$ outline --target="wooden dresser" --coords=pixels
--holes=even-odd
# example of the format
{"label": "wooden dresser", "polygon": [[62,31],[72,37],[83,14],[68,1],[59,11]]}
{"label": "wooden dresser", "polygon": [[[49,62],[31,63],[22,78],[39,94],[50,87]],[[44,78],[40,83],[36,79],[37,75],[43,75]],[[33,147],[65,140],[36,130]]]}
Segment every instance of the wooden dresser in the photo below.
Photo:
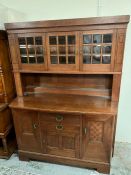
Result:
{"label": "wooden dresser", "polygon": [[13,126],[11,111],[8,106],[9,102],[15,97],[15,91],[13,75],[12,71],[11,62],[9,55],[9,51],[8,40],[7,35],[5,31],[0,30],[0,158],[9,158],[11,154],[12,154],[15,148],[14,134],[12,132],[12,124]]}
{"label": "wooden dresser", "polygon": [[83,167],[92,168],[104,173],[109,173],[111,160],[113,154],[117,114],[122,68],[125,39],[127,25],[129,21],[129,16],[118,16],[114,17],[102,17],[77,19],[57,20],[20,23],[9,23],[5,25],[8,35],[14,74],[17,93],[17,98],[12,102],[10,106],[12,110],[19,151],[19,158],[22,160],[34,159]]}

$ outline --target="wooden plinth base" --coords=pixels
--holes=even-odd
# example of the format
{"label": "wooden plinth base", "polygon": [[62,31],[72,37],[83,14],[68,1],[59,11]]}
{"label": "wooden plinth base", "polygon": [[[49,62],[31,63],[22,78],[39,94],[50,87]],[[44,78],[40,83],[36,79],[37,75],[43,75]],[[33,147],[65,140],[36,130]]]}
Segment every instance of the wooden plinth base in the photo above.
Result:
{"label": "wooden plinth base", "polygon": [[110,173],[110,165],[107,163],[88,161],[72,158],[65,158],[53,155],[42,154],[40,153],[35,153],[24,151],[19,150],[19,159],[23,161],[29,161],[30,159],[33,160],[41,160],[47,162],[63,164],[73,166],[81,167],[86,168],[93,169],[99,172],[99,173],[103,173],[108,174]]}

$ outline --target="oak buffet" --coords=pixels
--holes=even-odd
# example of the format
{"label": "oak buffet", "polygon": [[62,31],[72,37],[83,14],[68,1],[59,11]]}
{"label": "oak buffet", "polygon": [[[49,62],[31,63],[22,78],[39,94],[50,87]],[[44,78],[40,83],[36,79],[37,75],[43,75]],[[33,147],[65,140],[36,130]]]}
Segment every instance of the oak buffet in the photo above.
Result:
{"label": "oak buffet", "polygon": [[84,167],[96,169],[100,172],[108,173],[110,170],[110,165],[114,147],[115,131],[117,116],[117,112],[119,96],[125,39],[127,25],[129,21],[129,16],[117,16],[113,17],[103,17],[45,21],[18,23],[9,23],[5,25],[8,35],[16,87],[17,93],[17,98],[12,102],[10,106],[12,110],[19,151],[19,158],[22,160],[34,159]]}

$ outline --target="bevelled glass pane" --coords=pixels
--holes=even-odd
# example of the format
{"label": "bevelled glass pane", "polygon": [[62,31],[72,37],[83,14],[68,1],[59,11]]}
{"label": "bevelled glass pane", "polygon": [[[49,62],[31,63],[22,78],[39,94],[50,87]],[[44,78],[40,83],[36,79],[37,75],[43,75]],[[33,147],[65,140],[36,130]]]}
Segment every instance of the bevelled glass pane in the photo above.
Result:
{"label": "bevelled glass pane", "polygon": [[93,49],[93,53],[96,54],[100,54],[101,52],[101,46],[94,46]]}
{"label": "bevelled glass pane", "polygon": [[35,37],[35,44],[38,45],[42,45],[42,37]]}
{"label": "bevelled glass pane", "polygon": [[26,56],[25,57],[21,56],[21,63],[23,63],[27,64],[28,62],[28,60]]}
{"label": "bevelled glass pane", "polygon": [[37,63],[44,63],[44,57],[42,56],[37,56]]}
{"label": "bevelled glass pane", "polygon": [[22,38],[18,38],[19,44],[20,45],[25,45],[26,43],[26,42],[24,37],[20,37]]}
{"label": "bevelled glass pane", "polygon": [[29,63],[34,64],[32,63],[36,63],[35,57],[31,56],[33,57],[29,56]]}
{"label": "bevelled glass pane", "polygon": [[56,46],[52,46],[51,48],[50,46],[50,54],[57,54],[57,47]]}
{"label": "bevelled glass pane", "polygon": [[83,58],[83,64],[91,64],[91,56],[88,55],[84,55]]}
{"label": "bevelled glass pane", "polygon": [[49,40],[50,45],[56,45],[57,43],[57,41],[56,36],[51,36],[50,35]]}
{"label": "bevelled glass pane", "polygon": [[28,53],[31,54],[35,54],[35,52],[34,48],[30,47],[29,49],[28,47]]}
{"label": "bevelled glass pane", "polygon": [[74,35],[70,35],[69,37],[68,35],[68,44],[75,44],[76,40],[75,42],[75,36]]}
{"label": "bevelled glass pane", "polygon": [[94,55],[92,58],[92,64],[100,64],[100,56]]}
{"label": "bevelled glass pane", "polygon": [[111,56],[102,56],[102,63],[105,64],[110,64],[111,62]]}
{"label": "bevelled glass pane", "polygon": [[112,41],[112,34],[104,34],[103,37],[103,43],[111,43]]}
{"label": "bevelled glass pane", "polygon": [[58,60],[57,56],[52,56],[50,57],[51,61],[51,64],[58,64]]}
{"label": "bevelled glass pane", "polygon": [[27,48],[20,48],[20,54],[22,55],[23,54],[27,54],[26,49]]}
{"label": "bevelled glass pane", "polygon": [[43,47],[36,47],[36,54],[43,54]]}
{"label": "bevelled glass pane", "polygon": [[64,36],[58,36],[58,40],[59,44],[63,44],[61,45],[66,44],[66,37]]}
{"label": "bevelled glass pane", "polygon": [[59,56],[59,64],[66,64],[66,57],[64,56]]}
{"label": "bevelled glass pane", "polygon": [[27,37],[27,44],[30,45],[34,45],[34,38],[32,37]]}
{"label": "bevelled glass pane", "polygon": [[75,56],[68,56],[68,64],[75,64]]}
{"label": "bevelled glass pane", "polygon": [[83,43],[86,44],[92,43],[92,35],[83,35]]}
{"label": "bevelled glass pane", "polygon": [[91,46],[83,46],[83,54],[90,54],[91,52]]}
{"label": "bevelled glass pane", "polygon": [[75,54],[75,47],[73,46],[69,46],[68,49],[68,54]]}
{"label": "bevelled glass pane", "polygon": [[103,46],[102,51],[103,54],[111,54],[111,46]]}
{"label": "bevelled glass pane", "polygon": [[101,43],[102,41],[102,35],[100,34],[94,34],[93,37],[93,43]]}
{"label": "bevelled glass pane", "polygon": [[59,46],[59,54],[66,54],[66,48],[62,46]]}

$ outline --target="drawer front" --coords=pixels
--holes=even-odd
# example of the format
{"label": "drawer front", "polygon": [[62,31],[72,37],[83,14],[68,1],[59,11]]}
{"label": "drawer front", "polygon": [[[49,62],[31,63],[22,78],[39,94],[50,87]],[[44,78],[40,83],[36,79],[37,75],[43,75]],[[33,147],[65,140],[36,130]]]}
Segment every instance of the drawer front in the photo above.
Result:
{"label": "drawer front", "polygon": [[80,126],[80,115],[74,115],[66,114],[50,113],[39,113],[39,117],[43,119],[44,121],[55,125],[59,123],[62,123],[63,125],[74,126]]}

